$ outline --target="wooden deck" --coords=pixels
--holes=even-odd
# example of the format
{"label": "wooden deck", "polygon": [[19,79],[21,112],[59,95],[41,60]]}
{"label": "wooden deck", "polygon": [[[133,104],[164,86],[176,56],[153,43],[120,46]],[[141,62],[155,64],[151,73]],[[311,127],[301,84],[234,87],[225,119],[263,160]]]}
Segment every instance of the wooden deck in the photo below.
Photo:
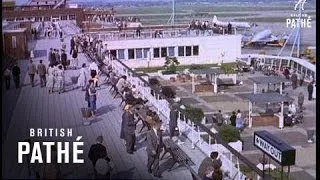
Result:
{"label": "wooden deck", "polygon": [[[27,164],[17,164],[17,150],[18,142],[28,138],[30,128],[73,128],[73,137],[57,138],[30,138],[33,141],[67,141],[74,142],[77,136],[82,136],[84,155],[85,164],[61,164],[62,173],[65,178],[93,178],[93,169],[90,161],[87,156],[90,146],[95,143],[96,136],[103,135],[106,148],[109,156],[115,164],[115,168],[111,175],[115,179],[154,179],[147,171],[146,167],[147,163],[146,142],[143,142],[145,135],[145,130],[140,134],[137,133],[137,151],[132,155],[126,153],[124,142],[119,139],[122,110],[119,106],[120,98],[114,99],[104,85],[97,92],[97,105],[98,113],[91,126],[84,126],[80,108],[88,106],[84,98],[84,92],[79,89],[73,89],[70,77],[77,74],[80,70],[67,70],[65,74],[66,86],[66,92],[59,95],[58,93],[48,94],[48,88],[40,88],[38,75],[36,78],[36,87],[32,88],[29,84],[29,78],[28,76],[21,80],[24,85],[18,94],[16,105],[12,109],[12,115],[8,127],[6,137],[3,141],[2,154],[4,158],[2,159],[3,167],[2,165],[3,178],[28,178],[27,169]],[[170,158],[164,158],[160,163],[163,179],[192,179],[191,175],[187,168],[181,167],[170,172],[166,171],[172,161]],[[194,166],[195,172],[205,156],[199,149],[191,149],[191,144],[189,140],[185,140],[185,143],[180,147],[193,159],[191,160],[197,164]],[[61,45],[60,39],[42,39],[37,41],[35,46],[35,50],[47,50],[46,54],[51,47],[60,49]],[[69,34],[73,33],[74,28],[62,26],[63,30]],[[79,65],[87,61],[83,54],[79,54]],[[46,55],[35,59],[36,65],[41,58],[47,64],[48,64]],[[69,52],[70,35],[65,40],[67,43],[67,52]],[[137,130],[142,126],[139,122]],[[69,159],[72,160],[72,154]]]}

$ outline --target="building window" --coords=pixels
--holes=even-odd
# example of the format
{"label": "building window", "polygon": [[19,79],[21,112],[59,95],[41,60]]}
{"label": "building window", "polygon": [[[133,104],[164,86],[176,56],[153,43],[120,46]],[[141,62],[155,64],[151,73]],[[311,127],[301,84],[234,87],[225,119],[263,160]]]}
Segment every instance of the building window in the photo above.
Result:
{"label": "building window", "polygon": [[44,21],[51,21],[51,17],[44,17]]}
{"label": "building window", "polygon": [[192,55],[191,46],[186,46],[186,56],[191,56]]}
{"label": "building window", "polygon": [[17,48],[17,41],[16,36],[12,36],[12,47],[13,49]]}
{"label": "building window", "polygon": [[142,54],[143,56],[142,52],[142,48],[138,48],[140,49],[136,49],[136,59],[142,59],[143,58]]}
{"label": "building window", "polygon": [[199,54],[199,46],[193,46],[193,56],[198,56]]}
{"label": "building window", "polygon": [[161,57],[167,57],[167,48],[166,47],[162,47],[161,50]]}
{"label": "building window", "polygon": [[135,54],[134,49],[128,49],[128,59],[135,59]]}
{"label": "building window", "polygon": [[154,56],[154,58],[159,58],[160,56],[160,51],[159,53],[160,49],[158,48],[154,48],[153,52]]}
{"label": "building window", "polygon": [[174,56],[174,47],[168,47],[168,56]]}
{"label": "building window", "polygon": [[148,52],[151,50],[148,48],[144,48],[143,51],[143,58],[148,59]]}
{"label": "building window", "polygon": [[178,49],[178,56],[184,56],[184,46],[179,46]]}
{"label": "building window", "polygon": [[67,20],[67,16],[61,16],[61,20]]}
{"label": "building window", "polygon": [[124,49],[120,49],[119,51],[118,49],[118,59],[122,60],[125,59],[124,54]]}
{"label": "building window", "polygon": [[35,17],[35,21],[38,22],[42,21],[42,17]]}
{"label": "building window", "polygon": [[10,18],[5,20],[9,22],[10,21],[15,21],[15,19]]}
{"label": "building window", "polygon": [[117,57],[117,51],[115,50],[110,50],[110,52],[111,56],[116,57]]}
{"label": "building window", "polygon": [[76,18],[76,16],[74,15],[69,15],[69,20],[75,20]]}

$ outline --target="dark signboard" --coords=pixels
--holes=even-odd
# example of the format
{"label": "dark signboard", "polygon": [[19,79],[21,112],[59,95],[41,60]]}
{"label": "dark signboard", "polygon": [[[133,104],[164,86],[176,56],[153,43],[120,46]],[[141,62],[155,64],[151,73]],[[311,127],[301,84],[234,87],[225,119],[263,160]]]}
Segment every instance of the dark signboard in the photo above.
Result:
{"label": "dark signboard", "polygon": [[283,166],[287,166],[294,165],[295,163],[296,150],[288,144],[278,138],[267,131],[263,130],[261,131],[255,131],[254,134],[254,146],[261,150],[273,159]]}

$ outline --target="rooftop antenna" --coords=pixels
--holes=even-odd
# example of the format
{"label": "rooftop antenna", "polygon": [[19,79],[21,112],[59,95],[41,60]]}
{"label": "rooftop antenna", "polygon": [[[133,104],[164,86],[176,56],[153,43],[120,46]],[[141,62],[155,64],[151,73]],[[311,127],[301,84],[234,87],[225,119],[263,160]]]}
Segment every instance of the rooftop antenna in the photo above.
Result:
{"label": "rooftop antenna", "polygon": [[304,10],[304,6],[303,8],[305,1],[303,0],[301,1],[299,1],[295,6],[295,11],[298,7],[299,8],[298,21],[297,25],[292,30],[290,34],[286,40],[286,41],[278,54],[278,56],[280,56],[282,52],[286,46],[286,45],[291,37],[294,36],[294,40],[290,54],[291,58],[296,47],[296,57],[300,57],[300,50],[301,32],[301,24],[302,10]]}
{"label": "rooftop antenna", "polygon": [[168,24],[174,25],[175,23],[175,0],[172,0],[172,13],[168,21]]}

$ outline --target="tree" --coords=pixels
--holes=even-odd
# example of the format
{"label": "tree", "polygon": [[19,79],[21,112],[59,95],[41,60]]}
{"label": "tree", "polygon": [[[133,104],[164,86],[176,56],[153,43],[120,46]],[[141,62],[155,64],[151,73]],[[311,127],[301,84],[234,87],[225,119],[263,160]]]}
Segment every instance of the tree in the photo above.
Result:
{"label": "tree", "polygon": [[186,113],[186,117],[191,120],[195,120],[196,121],[201,122],[204,116],[204,113],[202,109],[200,108],[198,108],[187,106],[185,111]]}
{"label": "tree", "polygon": [[219,135],[223,141],[228,142],[235,142],[239,140],[240,138],[240,134],[239,132],[234,126],[230,125],[224,125],[220,128],[219,133]]}
{"label": "tree", "polygon": [[174,73],[172,74],[176,73],[176,66],[180,64],[180,62],[176,59],[178,58],[174,57],[167,56],[165,59],[165,63],[164,67],[165,67],[167,72]]}
{"label": "tree", "polygon": [[174,89],[173,89],[169,86],[163,86],[161,91],[166,97],[171,99],[175,98],[176,93]]}

